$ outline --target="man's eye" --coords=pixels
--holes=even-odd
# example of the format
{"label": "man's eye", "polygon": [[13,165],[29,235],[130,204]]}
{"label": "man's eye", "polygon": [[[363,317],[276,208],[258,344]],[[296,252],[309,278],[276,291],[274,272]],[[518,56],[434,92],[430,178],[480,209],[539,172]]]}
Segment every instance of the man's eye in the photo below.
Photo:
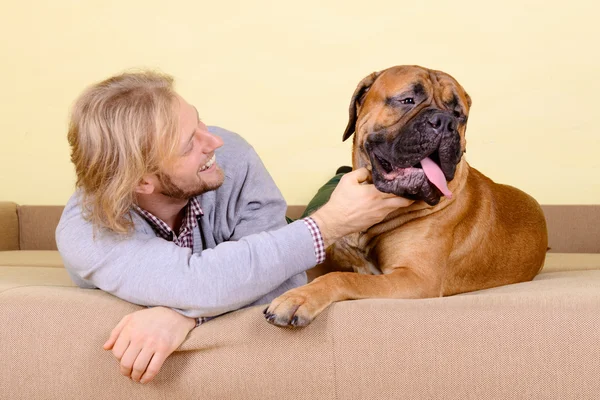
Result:
{"label": "man's eye", "polygon": [[410,98],[405,98],[400,100],[400,103],[403,104],[415,104],[414,99],[409,97]]}

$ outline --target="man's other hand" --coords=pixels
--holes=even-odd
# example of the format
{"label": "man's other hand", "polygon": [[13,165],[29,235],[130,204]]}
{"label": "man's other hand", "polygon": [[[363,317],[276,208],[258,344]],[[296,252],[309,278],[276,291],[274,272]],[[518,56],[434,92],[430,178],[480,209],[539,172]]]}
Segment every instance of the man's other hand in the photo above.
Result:
{"label": "man's other hand", "polygon": [[184,316],[168,308],[162,307],[155,307],[134,312],[125,316],[112,331],[109,338],[103,346],[105,350],[112,350],[113,354],[120,362],[120,370],[121,374],[128,377],[137,382],[146,383],[151,381],[157,374],[168,356],[180,346],[195,325],[195,320]]}

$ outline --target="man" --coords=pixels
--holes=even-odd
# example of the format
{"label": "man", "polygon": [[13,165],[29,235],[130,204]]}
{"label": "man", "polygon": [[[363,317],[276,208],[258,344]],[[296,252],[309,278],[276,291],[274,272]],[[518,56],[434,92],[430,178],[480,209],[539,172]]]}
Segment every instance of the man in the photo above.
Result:
{"label": "man", "polygon": [[364,229],[378,222],[394,209],[408,205],[411,201],[379,192],[372,185],[360,184],[368,179],[368,172],[363,169],[345,175],[327,203],[309,217],[286,225],[285,219],[286,203],[253,148],[238,135],[220,128],[207,128],[198,116],[197,110],[174,91],[172,77],[152,72],[118,75],[92,86],[80,96],[73,108],[68,135],[77,176],[77,191],[68,202],[56,231],[57,246],[72,280],[81,287],[101,289],[129,302],[147,306],[162,306],[139,311],[124,318],[113,331],[105,346],[121,361],[121,372],[136,381],[148,382],[155,376],[165,360],[181,343],[191,329],[210,318],[250,305],[265,304],[289,289],[306,283],[305,271],[323,261],[325,248],[341,236]]}

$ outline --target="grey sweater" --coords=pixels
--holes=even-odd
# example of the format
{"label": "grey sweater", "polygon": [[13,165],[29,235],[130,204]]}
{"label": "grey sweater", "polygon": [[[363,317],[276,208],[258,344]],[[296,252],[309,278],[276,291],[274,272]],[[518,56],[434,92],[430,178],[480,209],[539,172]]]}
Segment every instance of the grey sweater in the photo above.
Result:
{"label": "grey sweater", "polygon": [[253,148],[239,135],[217,127],[209,127],[210,131],[223,139],[224,145],[216,151],[216,160],[225,172],[224,184],[218,189],[198,196],[204,213],[194,233],[194,250],[180,247],[157,236],[147,221],[135,212],[131,211],[135,231],[129,236],[123,237],[108,230],[97,230],[94,239],[92,223],[83,220],[78,191],[68,201],[56,231],[57,246],[69,275],[78,286],[85,288],[98,288],[129,302],[141,305],[170,307],[189,317],[206,317],[215,316],[249,305],[268,303],[283,292],[306,283],[305,270],[315,266],[316,260],[314,243],[309,230],[302,220],[287,225],[285,219],[286,204],[281,194]]}

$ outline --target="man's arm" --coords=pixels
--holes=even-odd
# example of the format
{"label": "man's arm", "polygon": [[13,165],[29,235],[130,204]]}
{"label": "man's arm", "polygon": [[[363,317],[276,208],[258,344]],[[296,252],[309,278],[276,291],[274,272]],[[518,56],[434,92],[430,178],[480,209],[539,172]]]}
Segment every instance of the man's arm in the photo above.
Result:
{"label": "man's arm", "polygon": [[315,265],[314,247],[311,235],[302,220],[273,231],[251,235],[236,241],[222,243],[213,249],[207,249],[198,254],[192,254],[190,249],[180,247],[159,237],[150,237],[135,233],[126,239],[107,232],[96,232],[95,240],[92,224],[83,220],[77,204],[66,209],[57,230],[57,246],[69,272],[101,289],[129,302],[142,305],[160,305],[173,308],[190,317],[215,316],[242,307],[276,288],[289,278]]}

